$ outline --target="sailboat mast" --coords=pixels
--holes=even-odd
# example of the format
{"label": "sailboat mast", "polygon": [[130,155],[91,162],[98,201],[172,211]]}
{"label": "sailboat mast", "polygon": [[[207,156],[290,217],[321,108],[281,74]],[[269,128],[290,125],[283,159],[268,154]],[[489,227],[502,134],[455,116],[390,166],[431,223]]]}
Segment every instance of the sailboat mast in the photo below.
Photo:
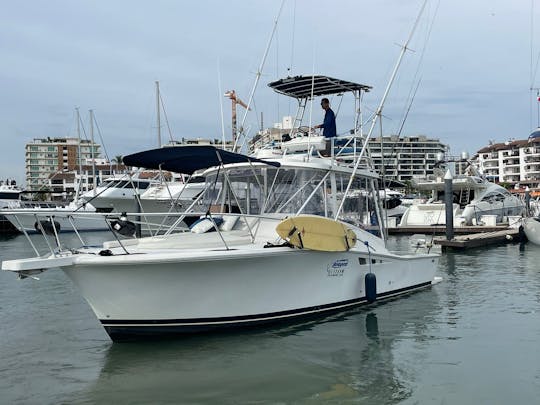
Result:
{"label": "sailboat mast", "polygon": [[79,175],[79,183],[77,189],[76,196],[76,200],[78,196],[78,194],[82,186],[82,174],[83,170],[82,166],[81,145],[80,121],[80,112],[78,106],[76,109],[77,129],[77,133],[78,143],[77,147],[78,159],[78,163],[79,169],[78,167]]}
{"label": "sailboat mast", "polygon": [[91,108],[89,111],[90,126],[91,148],[92,171],[92,179],[93,189],[94,195],[96,192],[96,172],[95,161],[94,140],[94,127],[93,123],[94,119],[93,111]]}
{"label": "sailboat mast", "polygon": [[157,120],[156,125],[157,123],[157,130],[158,146],[160,149],[162,145],[161,140],[161,132],[160,111],[160,98],[159,81],[155,81],[156,89],[156,102]]}
{"label": "sailboat mast", "polygon": [[79,171],[82,171],[82,160],[80,144],[81,144],[80,122],[80,112],[78,107],[76,108],[77,128],[78,148],[78,157]]}

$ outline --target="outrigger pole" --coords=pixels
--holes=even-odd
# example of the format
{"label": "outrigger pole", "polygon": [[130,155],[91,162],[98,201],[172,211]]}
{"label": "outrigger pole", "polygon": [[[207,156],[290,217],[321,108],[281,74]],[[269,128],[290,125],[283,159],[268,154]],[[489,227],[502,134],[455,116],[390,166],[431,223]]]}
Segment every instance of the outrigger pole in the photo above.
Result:
{"label": "outrigger pole", "polygon": [[[346,196],[349,192],[360,163],[368,144],[370,138],[376,124],[377,120],[382,114],[383,107],[397,73],[402,61],[405,52],[409,49],[408,46],[418,25],[425,8],[428,0],[425,0],[421,8],[407,40],[405,44],[401,47],[401,51],[389,81],[378,107],[372,119],[371,125],[365,139],[361,150],[356,162],[344,194]],[[336,221],[339,216],[345,202],[345,198],[343,198],[335,215]]]}
{"label": "outrigger pole", "polygon": [[[244,125],[253,100],[254,94],[258,85],[267,56],[273,39],[285,0],[282,0],[278,13],[274,22],[274,25],[259,67],[256,73],[256,78],[253,86],[251,90],[247,104],[247,107],[242,119],[240,127],[239,135],[245,136],[244,132]],[[239,136],[234,141],[233,152],[236,152]]]}

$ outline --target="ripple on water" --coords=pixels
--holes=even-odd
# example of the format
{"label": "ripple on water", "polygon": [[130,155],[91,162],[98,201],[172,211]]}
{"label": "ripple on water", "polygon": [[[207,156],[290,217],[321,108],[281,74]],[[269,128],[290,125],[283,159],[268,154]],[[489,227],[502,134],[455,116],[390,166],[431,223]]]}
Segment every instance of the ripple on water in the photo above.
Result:
{"label": "ripple on water", "polygon": [[[534,403],[540,393],[540,355],[537,349],[540,324],[538,317],[540,298],[540,249],[529,246],[520,251],[516,244],[445,255],[441,258],[438,273],[445,280],[432,288],[403,298],[332,316],[318,321],[240,333],[187,338],[175,341],[126,344],[112,344],[88,307],[61,271],[44,272],[41,281],[16,281],[13,275],[0,272],[0,391],[6,403],[154,403],[159,402],[184,403],[353,403],[362,402],[385,403]],[[23,257],[29,252],[18,237],[1,242],[0,259],[8,254]],[[397,245],[406,246],[406,238],[393,240]]]}

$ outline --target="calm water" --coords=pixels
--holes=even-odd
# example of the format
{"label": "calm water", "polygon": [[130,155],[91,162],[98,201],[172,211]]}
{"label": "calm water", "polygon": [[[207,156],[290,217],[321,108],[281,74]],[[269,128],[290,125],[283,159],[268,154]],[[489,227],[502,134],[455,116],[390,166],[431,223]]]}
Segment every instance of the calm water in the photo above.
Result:
{"label": "calm water", "polygon": [[[49,271],[40,275],[41,280],[17,280],[12,273],[0,272],[0,404],[109,403],[221,403],[303,403],[508,404],[537,404],[540,394],[540,249],[530,245],[521,250],[516,244],[442,256],[438,275],[445,281],[429,289],[392,301],[299,325],[234,334],[184,338],[176,341],[145,343],[113,344],[67,277],[60,271]],[[0,258],[22,257],[31,253],[23,236],[0,240]],[[394,239],[393,243],[404,247],[408,239]],[[91,235],[97,241],[101,234]]]}

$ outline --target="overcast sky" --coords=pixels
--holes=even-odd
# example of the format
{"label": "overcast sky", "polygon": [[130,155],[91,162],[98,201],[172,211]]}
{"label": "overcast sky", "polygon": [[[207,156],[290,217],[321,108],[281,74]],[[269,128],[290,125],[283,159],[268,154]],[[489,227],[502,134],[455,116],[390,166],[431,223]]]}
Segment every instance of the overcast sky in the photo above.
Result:
{"label": "overcast sky", "polygon": [[[157,146],[154,83],[158,79],[173,138],[221,138],[220,102],[223,102],[226,134],[230,138],[230,102],[221,96],[224,90],[233,89],[246,102],[280,5],[280,0],[250,1],[73,1],[3,1],[0,17],[1,93],[0,119],[1,133],[0,178],[9,177],[24,181],[24,145],[33,138],[76,136],[74,108],[79,107],[86,123],[89,109],[93,109],[110,156],[123,155]],[[449,144],[454,155],[466,150],[472,154],[491,140],[524,139],[537,125],[536,105],[531,102],[531,0],[431,0],[427,7],[403,64],[384,110],[383,130],[385,134],[396,132],[410,92],[421,76],[421,82],[402,135],[424,134]],[[366,115],[377,106],[400,50],[397,44],[405,43],[423,0],[361,0],[339,1],[287,0],[284,6],[255,97],[254,109],[246,121],[254,131],[263,111],[265,127],[294,111],[294,103],[275,95],[267,86],[268,82],[287,75],[318,73],[374,86],[364,101]],[[353,127],[351,100],[344,100],[338,118],[338,132],[344,132]],[[312,113],[313,123],[320,123],[323,115],[317,102]],[[535,0],[533,17],[540,22],[540,1]],[[539,56],[540,41],[533,41],[534,60]],[[533,38],[539,38],[540,29],[535,20]],[[164,141],[170,138],[165,124],[162,130]],[[218,89],[218,70],[221,76],[222,89]],[[334,109],[340,100],[333,98]],[[540,87],[538,77],[533,85]]]}

